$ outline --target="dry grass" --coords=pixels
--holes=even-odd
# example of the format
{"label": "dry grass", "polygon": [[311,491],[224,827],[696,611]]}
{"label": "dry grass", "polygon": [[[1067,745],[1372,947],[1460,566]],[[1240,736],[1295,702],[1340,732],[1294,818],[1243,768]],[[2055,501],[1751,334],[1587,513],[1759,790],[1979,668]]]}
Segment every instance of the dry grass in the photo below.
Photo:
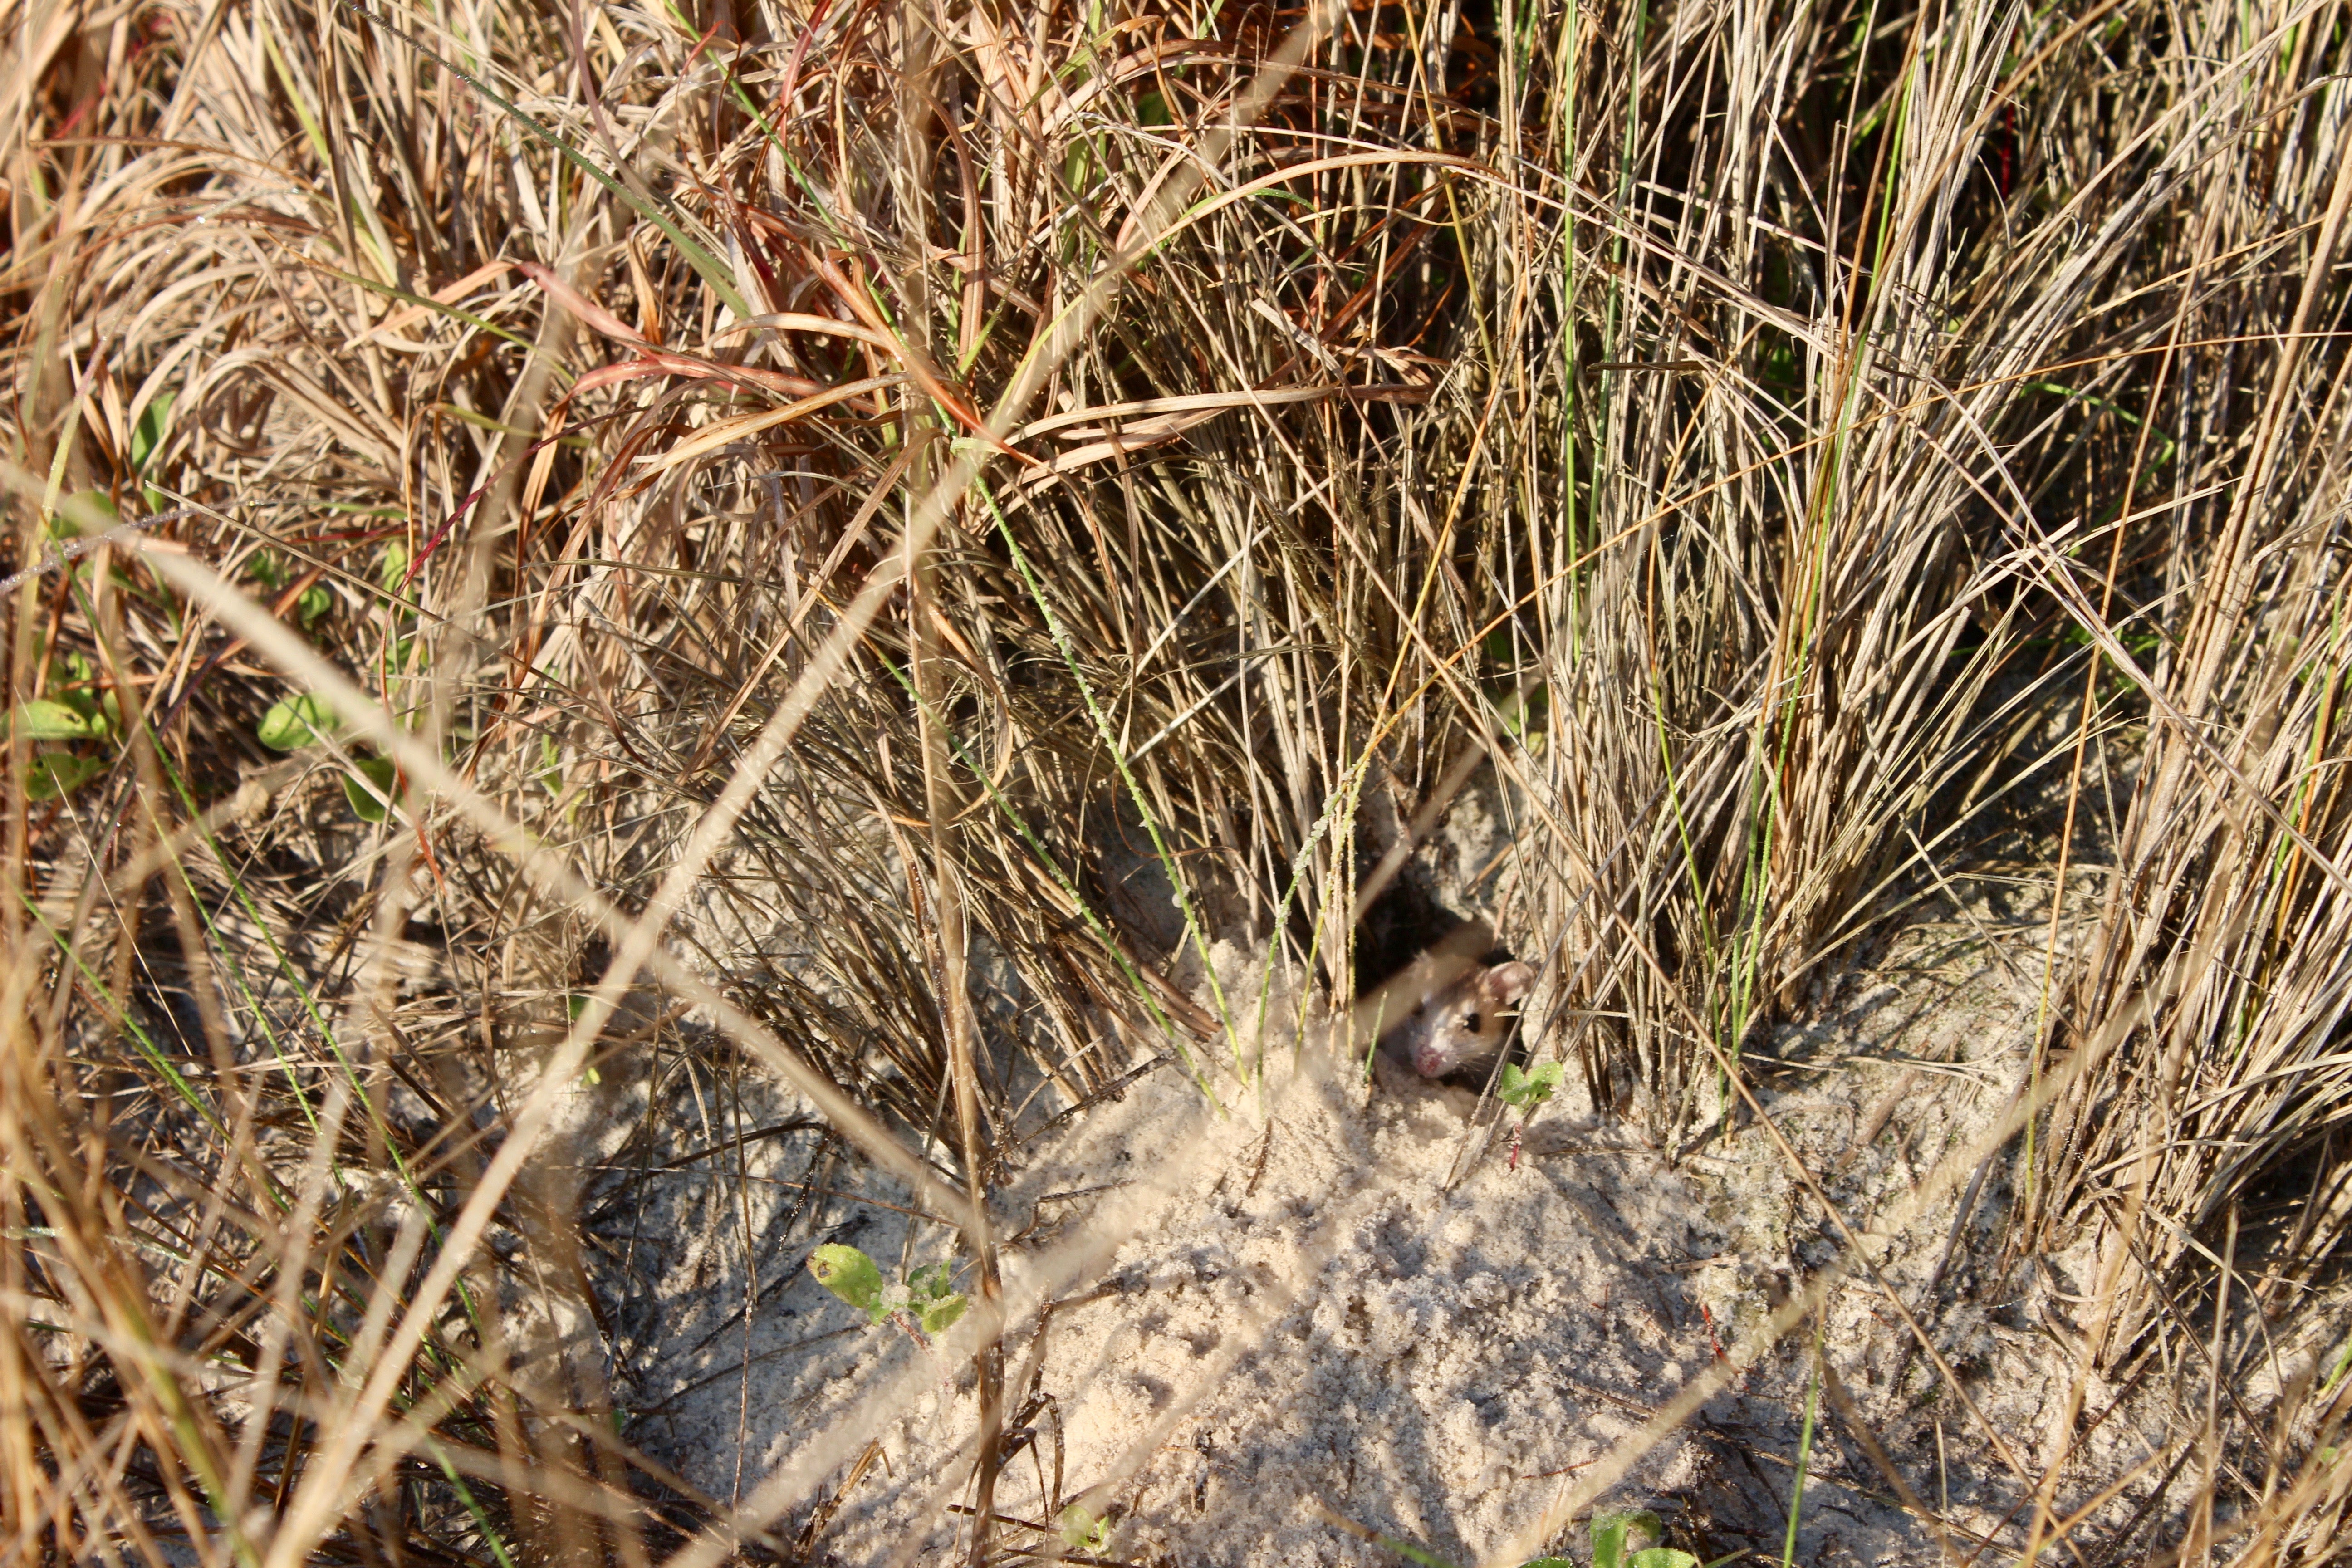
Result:
{"label": "dry grass", "polygon": [[[2175,1499],[2084,1561],[2320,1560],[2346,1505],[2342,1361],[2352,819],[2343,791],[2347,28],[2340,7],[1693,5],[904,7],[121,5],[17,2],[5,12],[12,555],[6,998],[0,1002],[0,1554],[40,1561],[653,1562],[728,1514],[619,1439],[593,1355],[545,1373],[546,1299],[601,1311],[574,1191],[531,1162],[582,1075],[632,1053],[740,1108],[746,1079],[779,1075],[815,1103],[809,1167],[861,1149],[959,1215],[985,1295],[991,1173],[1045,1113],[1085,1105],[1154,1054],[1238,1061],[1257,997],[1192,991],[1214,941],[1253,945],[1345,998],[1370,865],[1358,821],[1383,790],[1411,812],[1483,759],[1520,810],[1504,937],[1545,966],[1543,1047],[1578,1062],[1593,1095],[1678,1144],[1727,1110],[1739,1051],[1891,913],[2021,844],[2055,888],[2036,955],[2048,1003],[2020,1107],[2013,1257],[2094,1227],[2105,1261],[2082,1371],[2163,1368],[2199,1429]],[[2097,1488],[2058,1451],[2032,1515],[2036,1544]],[[270,750],[274,703],[330,691],[319,744]],[[2305,1371],[2262,1409],[2218,1394],[2272,1355]],[[750,1551],[810,1552],[820,1520],[751,1524]],[[649,1096],[631,1160],[667,1158]]]}

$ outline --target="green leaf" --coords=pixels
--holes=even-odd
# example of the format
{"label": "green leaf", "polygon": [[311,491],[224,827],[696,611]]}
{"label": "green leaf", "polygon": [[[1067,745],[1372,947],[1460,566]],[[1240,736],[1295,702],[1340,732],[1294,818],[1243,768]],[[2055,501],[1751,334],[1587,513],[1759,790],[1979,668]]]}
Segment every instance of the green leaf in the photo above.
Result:
{"label": "green leaf", "polygon": [[36,741],[77,740],[89,738],[93,733],[90,718],[64,701],[37,698],[16,705],[11,711],[11,723]]}
{"label": "green leaf", "polygon": [[944,1332],[961,1318],[968,1306],[968,1299],[960,1293],[956,1293],[933,1303],[917,1308],[919,1321],[925,1334],[935,1336]]}
{"label": "green leaf", "polygon": [[1549,1556],[1530,1561],[1522,1568],[1577,1568],[1571,1560],[1562,1557]]}
{"label": "green leaf", "polygon": [[332,712],[321,700],[310,693],[303,693],[278,702],[267,711],[257,729],[257,737],[264,745],[279,752],[291,752],[319,742],[322,732],[332,731],[341,726]]}
{"label": "green leaf", "polygon": [[408,570],[410,553],[404,541],[394,540],[387,547],[379,573],[379,581],[387,593],[396,595],[401,591]]}
{"label": "green leaf", "polygon": [[64,795],[107,770],[109,763],[104,758],[79,756],[64,752],[44,752],[30,758],[26,783],[26,792],[28,801],[45,801]]}
{"label": "green leaf", "polygon": [[379,823],[385,819],[387,813],[385,799],[392,798],[396,773],[395,765],[389,758],[362,757],[353,759],[359,773],[381,793],[383,799],[369,791],[357,777],[347,775],[341,781],[347,800],[355,815],[365,823]]}
{"label": "green leaf", "polygon": [[332,594],[322,584],[313,584],[298,597],[296,609],[300,623],[306,629],[330,610],[332,605]]}
{"label": "green leaf", "polygon": [[2352,1339],[2348,1339],[2338,1353],[2321,1393],[2322,1398],[2332,1394],[2337,1384],[2352,1367]]}
{"label": "green leaf", "polygon": [[148,462],[169,431],[171,413],[175,400],[175,394],[164,392],[157,395],[143,409],[131,434],[129,454],[132,470],[143,475]]}
{"label": "green leaf", "polygon": [[[1636,1568],[1639,1558],[1664,1540],[1664,1527],[1656,1513],[1646,1510],[1633,1510],[1597,1516],[1591,1525],[1593,1568]],[[1629,1550],[1629,1541],[1639,1540],[1643,1545]]]}
{"label": "green leaf", "polygon": [[1073,1550],[1087,1550],[1097,1552],[1107,1552],[1109,1545],[1110,1525],[1108,1521],[1096,1518],[1082,1503],[1073,1503],[1063,1510],[1056,1521],[1058,1531],[1066,1546]]}
{"label": "green leaf", "polygon": [[1664,1547],[1654,1547],[1634,1552],[1627,1561],[1627,1568],[1698,1568],[1699,1560],[1689,1552]]}
{"label": "green leaf", "polygon": [[1493,700],[1497,716],[1510,734],[1525,742],[1532,743],[1541,739],[1541,724],[1549,710],[1549,685],[1538,683],[1523,694],[1509,689]]}
{"label": "green leaf", "polygon": [[1506,1064],[1497,1089],[1498,1097],[1514,1107],[1532,1108],[1549,1100],[1562,1076],[1561,1063],[1551,1061],[1539,1065],[1532,1074],[1526,1073],[1516,1064]]}
{"label": "green leaf", "polygon": [[77,492],[61,502],[50,528],[52,538],[68,539],[92,532],[104,532],[120,524],[120,513],[106,492],[93,489]]}
{"label": "green leaf", "polygon": [[832,1293],[877,1323],[888,1316],[889,1309],[885,1301],[883,1278],[873,1259],[857,1248],[841,1244],[827,1244],[816,1247],[808,1263],[809,1271]]}

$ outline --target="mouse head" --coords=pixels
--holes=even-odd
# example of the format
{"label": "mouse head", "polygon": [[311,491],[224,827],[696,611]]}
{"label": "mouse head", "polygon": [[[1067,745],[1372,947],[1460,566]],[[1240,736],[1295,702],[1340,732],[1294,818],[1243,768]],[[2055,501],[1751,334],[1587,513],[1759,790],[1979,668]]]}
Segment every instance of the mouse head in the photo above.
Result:
{"label": "mouse head", "polygon": [[1500,1051],[1507,1022],[1506,1012],[1532,988],[1536,974],[1531,966],[1519,961],[1471,972],[1430,1004],[1429,1028],[1414,1042],[1412,1053],[1413,1068],[1423,1078],[1440,1077]]}

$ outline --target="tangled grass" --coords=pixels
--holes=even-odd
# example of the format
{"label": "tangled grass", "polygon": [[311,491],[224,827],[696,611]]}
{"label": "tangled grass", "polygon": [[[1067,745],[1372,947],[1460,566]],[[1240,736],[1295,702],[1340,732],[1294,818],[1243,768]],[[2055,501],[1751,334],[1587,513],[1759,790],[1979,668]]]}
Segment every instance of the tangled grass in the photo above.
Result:
{"label": "tangled grass", "polygon": [[961,1224],[982,1300],[995,1292],[987,1192],[1045,1106],[1080,1111],[1157,1055],[1247,1077],[1252,997],[1192,987],[1227,941],[1350,998],[1360,921],[1384,876],[1361,824],[1379,797],[1423,820],[1483,766],[1516,808],[1503,937],[1546,973],[1529,1037],[1671,1144],[1736,1111],[1740,1052],[1874,928],[1958,879],[2023,861],[2049,898],[2041,1027],[2016,1093],[2014,1256],[2090,1228],[2104,1261],[2077,1378],[2160,1365],[2200,1421],[2185,1503],[2097,1543],[2050,1538],[2084,1479],[2050,1454],[2022,1547],[2096,1561],[2321,1561],[2346,1508],[2344,1361],[2319,1359],[2266,1410],[2214,1396],[2276,1344],[2340,1344],[2352,818],[2343,790],[2348,17],[2338,5],[445,5],[16,2],[7,8],[10,593],[6,1004],[0,1006],[0,1551],[39,1561],[471,1563],[819,1550],[814,1515],[734,1513],[616,1437],[613,1393],[535,1373],[516,1298],[556,1287],[595,1303],[576,1192],[532,1165],[570,1083],[647,1045],[686,1074],[779,1076],[822,1114],[794,1131],[895,1170]]}

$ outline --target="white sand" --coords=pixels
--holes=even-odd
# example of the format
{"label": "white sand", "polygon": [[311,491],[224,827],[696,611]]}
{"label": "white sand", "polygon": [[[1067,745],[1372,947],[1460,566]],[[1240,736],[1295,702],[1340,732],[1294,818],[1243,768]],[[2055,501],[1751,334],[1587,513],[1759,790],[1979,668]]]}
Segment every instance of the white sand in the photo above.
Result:
{"label": "white sand", "polygon": [[[1491,1140],[1448,1188],[1469,1139],[1474,1097],[1381,1066],[1369,1085],[1309,1051],[1275,1050],[1262,1101],[1221,1074],[1222,1117],[1180,1071],[1163,1068],[1027,1149],[999,1191],[995,1213],[1014,1323],[1005,1357],[1016,1439],[995,1500],[1003,1545],[1059,1547],[1034,1529],[1075,1500],[1111,1519],[1109,1559],[1142,1563],[1398,1563],[1403,1559],[1329,1522],[1318,1507],[1461,1564],[1498,1552],[1687,1382],[1767,1316],[1776,1277],[1801,1280],[1836,1255],[1832,1236],[1774,1148],[1752,1127],[1673,1166],[1622,1123],[1545,1107],[1512,1169],[1507,1134]],[[796,1522],[821,1482],[824,1548],[846,1563],[940,1562],[966,1529],[975,1404],[969,1360],[950,1363],[763,1261],[761,1304],[743,1328],[741,1261],[724,1218],[700,1238],[654,1226],[674,1258],[647,1385],[677,1389],[630,1433],[723,1500],[782,1467]],[[1871,1062],[1778,1079],[1772,1112],[1859,1229],[1990,1120],[2006,1092],[2029,1014],[2012,987],[1989,975],[1896,1008],[1894,991],[1856,981],[1843,1014],[1776,1037],[1773,1054],[1829,1063],[1851,1053],[1957,1056],[1958,1073]],[[1645,1454],[1607,1496],[1659,1509],[1674,1542],[1702,1553],[1780,1545],[1811,1361],[1785,1343]],[[1832,1298],[1827,1353],[1916,1491],[1967,1529],[1996,1531],[2021,1489],[1862,1279]],[[1926,1313],[1989,1421],[2031,1458],[2068,1367],[2055,1300],[2080,1290],[2077,1258],[2025,1269],[2018,1300]],[[1826,1414],[1812,1451],[1799,1548],[1806,1563],[1936,1562],[1933,1536],[1891,1503],[1889,1484]],[[896,1270],[906,1237],[898,1215],[833,1198],[818,1234],[796,1233],[783,1268],[796,1270],[815,1241],[848,1239]],[[1918,1305],[1950,1218],[1947,1202],[1882,1252],[1906,1301]],[[768,1153],[753,1172],[797,1181],[807,1156]],[[943,1228],[921,1226],[911,1262],[948,1256]],[[772,1188],[752,1229],[765,1233],[797,1194]],[[1879,1137],[1840,1168],[1851,1140],[1884,1107]],[[870,1439],[880,1448],[835,1507],[831,1500]],[[2006,1201],[1996,1180],[1975,1216],[1981,1234]],[[1944,1294],[1974,1286],[1966,1246]],[[1550,1542],[1582,1558],[1576,1517]],[[1249,977],[1223,951],[1229,996]],[[1037,1298],[1056,1302],[1039,1338]]]}

